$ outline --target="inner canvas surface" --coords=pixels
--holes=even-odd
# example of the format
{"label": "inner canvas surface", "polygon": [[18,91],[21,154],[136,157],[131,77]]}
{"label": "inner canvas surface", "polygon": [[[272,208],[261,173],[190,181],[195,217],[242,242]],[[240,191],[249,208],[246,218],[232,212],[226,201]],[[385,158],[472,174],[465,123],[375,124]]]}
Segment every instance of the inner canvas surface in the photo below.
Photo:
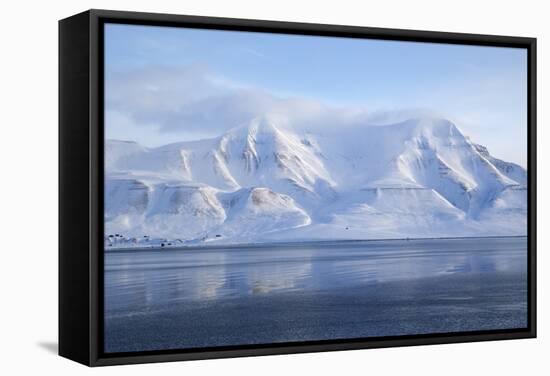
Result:
{"label": "inner canvas surface", "polygon": [[104,353],[117,353],[436,334],[527,329],[527,49],[248,32],[106,23],[104,27],[104,344]]}

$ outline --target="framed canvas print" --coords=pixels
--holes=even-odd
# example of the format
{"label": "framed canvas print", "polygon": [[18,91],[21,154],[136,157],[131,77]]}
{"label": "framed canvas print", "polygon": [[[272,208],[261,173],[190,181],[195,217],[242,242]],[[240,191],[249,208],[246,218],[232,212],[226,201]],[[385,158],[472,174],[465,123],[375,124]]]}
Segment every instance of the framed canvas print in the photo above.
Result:
{"label": "framed canvas print", "polygon": [[87,365],[100,365],[523,338],[536,336],[535,275],[535,209],[536,39],[526,38],[93,10],[60,21],[60,197],[59,354]]}

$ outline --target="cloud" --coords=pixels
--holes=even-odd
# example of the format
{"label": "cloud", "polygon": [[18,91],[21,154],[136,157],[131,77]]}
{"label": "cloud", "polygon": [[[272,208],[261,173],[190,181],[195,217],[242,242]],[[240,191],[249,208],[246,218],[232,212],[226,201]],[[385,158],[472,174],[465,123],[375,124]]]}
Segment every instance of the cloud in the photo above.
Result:
{"label": "cloud", "polygon": [[180,67],[158,65],[137,68],[121,72],[111,71],[106,76],[106,110],[110,115],[108,119],[130,121],[137,127],[155,128],[157,132],[176,133],[184,131],[217,134],[249,121],[254,117],[270,115],[277,118],[282,123],[296,127],[321,127],[325,125],[350,124],[366,119],[367,114],[366,109],[361,107],[342,107],[330,106],[308,98],[290,97],[278,97],[261,89],[241,83],[237,83],[210,73],[205,67],[196,65]]}
{"label": "cloud", "polygon": [[370,112],[365,106],[341,106],[329,105],[310,98],[276,96],[259,88],[212,74],[206,67],[197,65],[177,66],[150,65],[120,72],[108,72],[106,79],[106,120],[107,136],[113,138],[131,138],[145,145],[154,146],[166,143],[216,136],[230,129],[247,123],[255,117],[268,116],[277,121],[278,126],[287,126],[306,131],[323,129],[330,133],[338,131],[339,127],[369,125],[382,125],[400,122],[414,117],[431,116],[440,116],[433,111],[421,109],[400,109],[384,111],[379,110]]}

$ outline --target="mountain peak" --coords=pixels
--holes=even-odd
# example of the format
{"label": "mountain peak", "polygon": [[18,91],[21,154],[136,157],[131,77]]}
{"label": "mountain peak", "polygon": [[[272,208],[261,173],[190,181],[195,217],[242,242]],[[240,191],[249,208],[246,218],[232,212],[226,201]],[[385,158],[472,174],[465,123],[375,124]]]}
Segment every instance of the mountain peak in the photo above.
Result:
{"label": "mountain peak", "polygon": [[249,124],[248,127],[249,132],[256,134],[259,133],[270,133],[274,132],[278,130],[275,124],[274,120],[267,116],[255,117]]}
{"label": "mountain peak", "polygon": [[225,134],[221,136],[222,138],[233,137],[239,137],[248,136],[255,137],[261,134],[272,134],[280,130],[278,128],[275,124],[276,124],[276,120],[268,116],[260,116],[254,118],[247,122],[235,127],[228,130]]}
{"label": "mountain peak", "polygon": [[406,121],[411,123],[414,127],[417,132],[422,134],[428,136],[439,138],[448,138],[452,137],[465,139],[465,137],[455,124],[449,120],[444,118],[430,117],[423,117],[421,118],[416,118]]}

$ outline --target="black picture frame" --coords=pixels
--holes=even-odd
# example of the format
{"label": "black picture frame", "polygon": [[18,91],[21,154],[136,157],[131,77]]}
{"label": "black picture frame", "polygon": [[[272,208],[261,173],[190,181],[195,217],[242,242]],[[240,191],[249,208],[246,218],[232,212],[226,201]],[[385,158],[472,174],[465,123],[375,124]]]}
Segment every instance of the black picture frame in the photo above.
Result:
{"label": "black picture frame", "polygon": [[[453,33],[285,22],[98,10],[90,10],[59,21],[59,355],[89,366],[99,366],[121,364],[311,352],[513,339],[536,337],[536,38]],[[291,343],[145,352],[106,354],[102,351],[103,321],[103,91],[103,27],[104,22],[147,25],[163,25],[196,28],[357,38],[525,48],[528,56],[528,160],[528,328],[522,329],[453,333]]]}

